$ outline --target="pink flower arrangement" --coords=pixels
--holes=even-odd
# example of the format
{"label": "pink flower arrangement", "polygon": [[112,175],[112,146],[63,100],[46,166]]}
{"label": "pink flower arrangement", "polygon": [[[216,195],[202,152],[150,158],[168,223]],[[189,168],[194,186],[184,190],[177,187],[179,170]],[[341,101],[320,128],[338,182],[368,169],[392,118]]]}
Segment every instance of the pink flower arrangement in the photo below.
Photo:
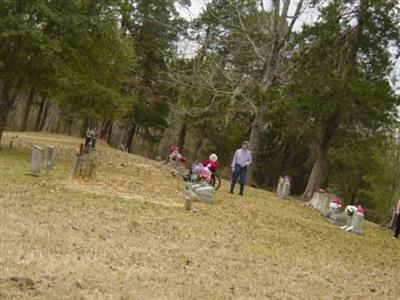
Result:
{"label": "pink flower arrangement", "polygon": [[283,177],[283,180],[289,183],[291,183],[292,179],[290,176],[287,175]]}
{"label": "pink flower arrangement", "polygon": [[339,198],[337,197],[333,197],[331,200],[331,202],[339,205],[343,205],[343,201]]}
{"label": "pink flower arrangement", "polygon": [[363,207],[361,205],[357,205],[357,207],[356,212],[364,215],[365,211]]}

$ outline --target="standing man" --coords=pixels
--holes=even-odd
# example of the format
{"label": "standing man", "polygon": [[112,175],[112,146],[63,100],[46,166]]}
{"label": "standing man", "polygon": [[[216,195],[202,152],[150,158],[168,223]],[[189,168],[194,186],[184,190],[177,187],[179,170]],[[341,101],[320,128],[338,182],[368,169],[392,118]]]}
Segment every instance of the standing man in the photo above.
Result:
{"label": "standing man", "polygon": [[394,234],[394,238],[397,239],[399,237],[400,233],[400,199],[399,199],[397,204],[396,211],[396,221]]}
{"label": "standing man", "polygon": [[238,179],[240,184],[240,191],[239,195],[243,195],[244,188],[246,181],[247,170],[252,162],[252,157],[251,153],[249,149],[249,141],[244,141],[241,148],[236,151],[231,165],[232,169],[232,180],[230,189],[230,193],[233,194],[235,185]]}

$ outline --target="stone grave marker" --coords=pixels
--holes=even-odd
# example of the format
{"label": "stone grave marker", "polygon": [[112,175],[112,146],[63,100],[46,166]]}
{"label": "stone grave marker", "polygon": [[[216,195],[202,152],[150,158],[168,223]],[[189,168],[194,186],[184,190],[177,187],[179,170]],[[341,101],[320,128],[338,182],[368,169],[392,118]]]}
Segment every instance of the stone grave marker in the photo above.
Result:
{"label": "stone grave marker", "polygon": [[329,210],[325,213],[323,213],[323,216],[329,218],[334,215],[340,214],[341,213],[340,208],[335,208],[329,207]]}
{"label": "stone grave marker", "polygon": [[194,191],[201,202],[209,203],[213,203],[214,201],[214,188],[211,186],[207,186],[209,185],[205,186],[204,186],[196,188]]}
{"label": "stone grave marker", "polygon": [[72,177],[80,177],[84,178],[95,179],[95,175],[97,159],[95,152],[93,148],[84,147],[83,143],[82,145],[81,143],[80,148],[76,149],[76,158],[74,164],[72,175]]}
{"label": "stone grave marker", "polygon": [[362,234],[363,232],[362,227],[361,229],[361,224],[364,219],[364,215],[360,213],[356,212],[352,215],[350,226],[347,227],[346,230],[347,231],[358,234]]}
{"label": "stone grave marker", "polygon": [[197,184],[187,183],[185,187],[186,191],[186,197],[191,199],[191,201],[200,201],[206,203],[214,203],[215,201],[214,193],[215,191],[213,187],[203,183]]}
{"label": "stone grave marker", "polygon": [[330,214],[329,219],[331,222],[339,226],[349,226],[351,223],[352,217],[348,215],[346,214],[348,213],[342,212],[344,213],[340,213]]}
{"label": "stone grave marker", "polygon": [[31,161],[30,164],[30,168],[29,175],[38,176],[40,175],[41,167],[42,148],[40,146],[36,145],[33,146]]}
{"label": "stone grave marker", "polygon": [[176,168],[176,170],[179,176],[184,176],[186,172],[186,169],[184,165],[177,165]]}
{"label": "stone grave marker", "polygon": [[327,215],[329,215],[328,214],[330,210],[329,204],[331,203],[331,199],[336,196],[332,194],[327,193],[323,192],[315,192],[312,199],[306,203],[306,206],[309,207],[316,209],[322,213],[320,214]]}
{"label": "stone grave marker", "polygon": [[50,145],[47,145],[46,149],[45,166],[46,169],[50,170],[54,169],[54,165],[55,151],[54,146]]}
{"label": "stone grave marker", "polygon": [[290,182],[287,181],[282,178],[280,178],[279,183],[277,189],[277,196],[282,199],[288,198],[290,194],[290,186],[291,188]]}

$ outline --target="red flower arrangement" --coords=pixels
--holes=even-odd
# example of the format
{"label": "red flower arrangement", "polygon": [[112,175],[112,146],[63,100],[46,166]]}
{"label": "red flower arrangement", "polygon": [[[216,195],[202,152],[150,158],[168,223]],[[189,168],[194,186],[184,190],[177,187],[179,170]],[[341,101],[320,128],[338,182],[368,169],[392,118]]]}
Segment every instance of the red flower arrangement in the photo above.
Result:
{"label": "red flower arrangement", "polygon": [[343,205],[343,201],[339,198],[335,196],[335,198],[334,196],[331,200],[331,203],[334,203],[339,205]]}

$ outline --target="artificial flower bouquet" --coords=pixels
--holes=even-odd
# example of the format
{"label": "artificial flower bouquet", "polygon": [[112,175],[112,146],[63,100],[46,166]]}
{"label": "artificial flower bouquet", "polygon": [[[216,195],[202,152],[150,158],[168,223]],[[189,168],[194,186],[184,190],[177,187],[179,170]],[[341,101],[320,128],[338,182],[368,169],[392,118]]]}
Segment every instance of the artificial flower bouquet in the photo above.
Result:
{"label": "artificial flower bouquet", "polygon": [[287,176],[280,177],[279,180],[280,184],[282,182],[288,183],[290,185],[292,181],[292,178],[290,176],[286,175]]}
{"label": "artificial flower bouquet", "polygon": [[335,210],[339,210],[342,206],[343,205],[343,201],[341,199],[337,197],[333,197],[330,202],[329,207]]}
{"label": "artificial flower bouquet", "polygon": [[361,214],[359,215],[364,215],[365,211],[363,207],[360,205],[355,206],[353,205],[348,205],[345,210],[346,214],[350,216],[353,216],[354,213]]}

